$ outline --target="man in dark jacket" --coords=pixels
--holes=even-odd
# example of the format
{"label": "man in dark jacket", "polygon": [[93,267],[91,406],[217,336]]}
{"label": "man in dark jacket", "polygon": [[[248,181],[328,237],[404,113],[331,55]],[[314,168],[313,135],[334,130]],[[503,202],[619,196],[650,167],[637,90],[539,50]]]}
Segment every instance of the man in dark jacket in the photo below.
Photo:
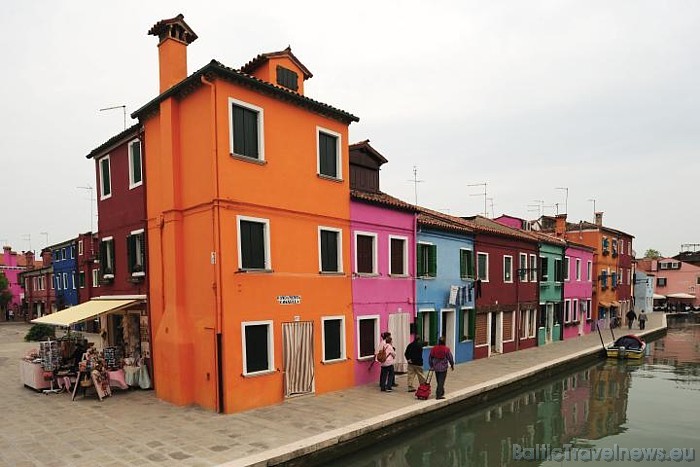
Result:
{"label": "man in dark jacket", "polygon": [[413,392],[417,390],[413,385],[414,381],[417,375],[420,384],[424,383],[426,379],[423,370],[423,347],[420,337],[416,336],[413,342],[410,343],[407,347],[404,354],[408,362],[407,371],[407,377],[408,391]]}

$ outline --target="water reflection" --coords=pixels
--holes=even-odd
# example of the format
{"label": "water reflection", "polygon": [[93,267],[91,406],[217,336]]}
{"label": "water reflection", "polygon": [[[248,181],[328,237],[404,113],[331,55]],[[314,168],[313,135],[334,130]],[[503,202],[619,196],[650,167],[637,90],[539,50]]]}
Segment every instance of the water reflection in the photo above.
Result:
{"label": "water reflection", "polygon": [[[673,414],[663,408],[664,398],[678,398],[677,394],[664,394],[662,399],[651,390],[652,386],[644,383],[645,379],[662,379],[674,381],[678,390],[700,390],[700,326],[684,326],[670,330],[666,337],[648,345],[648,355],[640,362],[602,361],[588,368],[548,382],[508,400],[482,409],[465,413],[405,435],[399,439],[385,441],[356,455],[339,460],[333,465],[354,466],[460,466],[469,465],[492,466],[522,465],[523,461],[513,461],[512,445],[517,443],[524,447],[548,444],[556,448],[569,443],[577,447],[587,447],[601,445],[612,439],[631,443],[644,440],[642,436],[635,438],[628,433],[635,425],[628,422],[628,403],[635,388],[639,387],[639,394],[635,395],[635,412],[649,412],[649,417],[657,421],[664,416],[672,418]],[[666,431],[665,440],[673,444],[673,436]],[[696,436],[689,442],[698,444]]]}

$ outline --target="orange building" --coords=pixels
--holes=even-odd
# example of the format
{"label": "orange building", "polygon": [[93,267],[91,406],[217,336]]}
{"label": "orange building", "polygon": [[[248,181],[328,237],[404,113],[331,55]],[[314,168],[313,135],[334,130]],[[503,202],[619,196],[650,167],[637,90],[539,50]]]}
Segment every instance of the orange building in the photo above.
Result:
{"label": "orange building", "polygon": [[[605,320],[601,325],[608,326],[612,317],[623,317],[631,305],[629,300],[622,304],[618,299],[620,295],[618,289],[625,287],[629,289],[633,272],[631,268],[623,268],[621,262],[621,254],[623,249],[626,257],[630,257],[632,236],[618,230],[603,226],[602,220],[603,212],[595,212],[595,223],[586,222],[582,221],[578,223],[567,223],[565,214],[559,215],[554,219],[553,228],[555,235],[570,241],[588,246],[594,249],[592,264],[585,266],[586,276],[591,278],[593,283],[592,306],[592,320]],[[628,239],[626,243],[620,239]],[[624,295],[629,299],[629,294]]]}
{"label": "orange building", "polygon": [[143,124],[149,271],[149,305],[151,314],[155,385],[158,397],[180,405],[193,404],[228,413],[275,403],[294,395],[332,391],[353,385],[353,323],[350,271],[350,222],[348,125],[358,117],[304,96],[303,83],[313,75],[288,49],[258,56],[238,70],[214,61],[187,76],[187,46],[198,37],[180,16],[156,23],[148,33],[159,37],[160,95],[132,114]]}

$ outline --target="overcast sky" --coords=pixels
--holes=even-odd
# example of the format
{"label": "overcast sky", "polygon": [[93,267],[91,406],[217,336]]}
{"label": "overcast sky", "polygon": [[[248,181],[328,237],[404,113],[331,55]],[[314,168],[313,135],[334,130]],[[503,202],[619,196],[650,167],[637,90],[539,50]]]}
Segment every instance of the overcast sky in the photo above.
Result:
{"label": "overcast sky", "polygon": [[96,186],[94,164],[84,156],[124,128],[122,109],[100,112],[101,108],[125,105],[129,114],[158,94],[157,38],[146,34],[156,21],[182,14],[200,38],[188,47],[189,74],[215,59],[237,69],[259,53],[281,50],[288,46],[315,76],[304,84],[306,95],[359,116],[361,122],[350,125],[351,143],[366,139],[389,160],[381,172],[382,190],[414,203],[414,166],[417,170],[418,204],[459,216],[484,212],[483,186],[468,186],[486,182],[488,215],[505,213],[525,218],[567,210],[569,221],[592,220],[594,208],[604,212],[604,224],[634,235],[637,255],[652,247],[671,257],[683,243],[700,243],[698,180],[700,161],[700,2],[692,0],[540,1],[448,1],[248,2],[122,1],[118,2],[5,0],[0,18],[3,71],[0,75],[0,199],[3,205],[0,221],[0,241],[18,250],[36,249],[71,238],[91,229],[90,191],[79,187]]}

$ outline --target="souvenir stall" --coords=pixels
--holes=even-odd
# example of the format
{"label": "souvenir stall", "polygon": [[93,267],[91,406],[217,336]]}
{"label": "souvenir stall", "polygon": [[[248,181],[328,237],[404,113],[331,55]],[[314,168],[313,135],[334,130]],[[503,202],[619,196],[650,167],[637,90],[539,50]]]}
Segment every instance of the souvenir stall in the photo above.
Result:
{"label": "souvenir stall", "polygon": [[[60,350],[65,346],[65,352],[60,351],[55,364],[38,354],[38,361],[42,366],[42,372],[47,376],[46,364],[54,374],[54,380],[60,389],[64,387],[70,389],[74,400],[80,389],[84,396],[89,388],[93,388],[100,400],[111,395],[111,388],[127,389],[131,387],[152,388],[149,368],[147,364],[150,357],[150,342],[147,316],[142,300],[113,300],[101,299],[88,302],[34,320],[31,322],[50,324],[69,328],[66,336],[81,336],[81,346],[59,343],[40,345],[39,354],[52,352],[54,347]],[[96,317],[100,320],[101,330],[95,341],[88,344],[80,334],[69,330],[76,324]],[[55,367],[69,369],[69,373],[54,371]],[[27,369],[27,382],[31,379],[31,372]],[[79,351],[79,357],[75,354]]]}
{"label": "souvenir stall", "polygon": [[79,333],[68,333],[64,336],[54,340],[39,342],[39,348],[30,350],[20,362],[20,374],[21,380],[24,385],[37,390],[41,390],[45,393],[63,392],[64,388],[69,389],[74,384],[78,371],[78,365],[88,346],[87,340]]}

